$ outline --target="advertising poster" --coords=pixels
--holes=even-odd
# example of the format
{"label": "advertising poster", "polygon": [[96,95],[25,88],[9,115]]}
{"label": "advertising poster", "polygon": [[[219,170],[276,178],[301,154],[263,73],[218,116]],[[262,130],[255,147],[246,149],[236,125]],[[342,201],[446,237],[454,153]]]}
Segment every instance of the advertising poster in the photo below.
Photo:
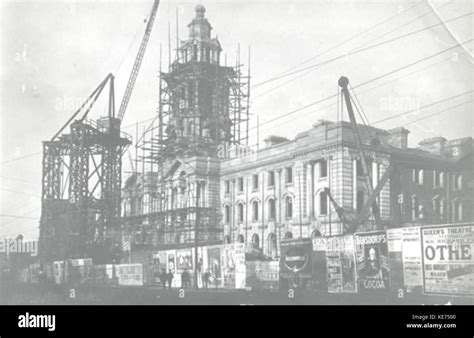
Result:
{"label": "advertising poster", "polygon": [[402,244],[403,228],[396,228],[392,229],[388,229],[387,232],[388,259],[389,263],[390,277],[390,290],[396,293],[399,289],[404,290],[403,262],[402,257]]}
{"label": "advertising poster", "polygon": [[327,291],[327,263],[326,259],[327,237],[314,237],[313,240],[313,253],[312,262],[313,288],[322,291]]}
{"label": "advertising poster", "polygon": [[93,277],[93,262],[91,258],[87,258],[85,259],[74,259],[70,260],[70,264],[71,268],[70,267],[69,275],[70,279],[74,278],[74,282],[83,283],[91,282]]}
{"label": "advertising poster", "polygon": [[222,246],[213,246],[207,248],[207,260],[208,264],[207,265],[210,275],[209,281],[211,286],[217,287],[222,286],[222,271],[221,256],[221,252]]}
{"label": "advertising poster", "polygon": [[364,292],[368,292],[373,293],[388,292],[389,288],[389,273],[388,256],[387,237],[385,231],[373,231],[375,232],[360,233],[355,235],[357,258],[357,267],[359,279],[359,289]]}
{"label": "advertising poster", "polygon": [[192,251],[191,249],[187,249],[185,250],[178,250],[176,253],[176,258],[177,260],[176,265],[178,270],[186,270],[190,271],[193,270],[193,256]]}
{"label": "advertising poster", "polygon": [[177,273],[176,272],[176,251],[172,250],[166,252],[166,261],[167,267],[166,265],[167,272]]}
{"label": "advertising poster", "polygon": [[54,280],[55,284],[62,284],[64,281],[64,261],[54,261],[53,264]]}
{"label": "advertising poster", "polygon": [[235,288],[238,289],[245,289],[246,285],[246,275],[245,252],[245,244],[241,243],[236,243],[235,246]]}
{"label": "advertising poster", "polygon": [[247,279],[246,284],[253,289],[277,289],[279,281],[279,262],[271,261],[246,261],[247,273]]}
{"label": "advertising poster", "polygon": [[280,275],[280,277],[287,279],[301,278],[310,279],[312,278],[312,267],[311,263],[312,253],[312,242],[310,238],[303,238],[299,239],[290,239],[281,241]]}
{"label": "advertising poster", "polygon": [[355,255],[354,240],[352,236],[337,236],[328,238],[326,245],[327,249],[326,253],[327,269],[327,284],[328,292],[336,293],[343,292],[353,293],[357,292]]}
{"label": "advertising poster", "polygon": [[119,285],[138,286],[143,286],[143,268],[142,264],[122,264],[120,265],[116,265],[118,280]]}
{"label": "advertising poster", "polygon": [[223,245],[222,256],[222,262],[223,266],[222,271],[223,271],[224,287],[229,288],[235,288],[236,282],[235,277],[236,279],[236,272],[235,267],[236,269],[235,256],[235,244],[227,244]]}
{"label": "advertising poster", "polygon": [[422,252],[424,276],[424,292],[428,294],[446,294],[474,296],[474,225],[467,225],[463,226],[444,226],[421,227]]}
{"label": "advertising poster", "polygon": [[403,268],[404,284],[408,293],[415,292],[421,292],[423,280],[422,253],[420,227],[406,227],[402,229],[402,254]]}
{"label": "advertising poster", "polygon": [[161,273],[165,271],[166,271],[166,252],[162,251],[160,252],[153,252],[152,256],[153,258],[153,283],[157,285],[161,285]]}

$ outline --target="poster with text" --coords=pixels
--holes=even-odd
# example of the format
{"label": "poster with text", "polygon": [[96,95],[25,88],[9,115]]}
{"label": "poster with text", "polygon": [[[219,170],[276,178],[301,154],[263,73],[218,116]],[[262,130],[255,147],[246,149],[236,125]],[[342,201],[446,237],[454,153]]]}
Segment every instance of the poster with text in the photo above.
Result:
{"label": "poster with text", "polygon": [[311,263],[312,253],[312,240],[309,238],[301,238],[299,239],[289,239],[281,241],[280,274],[281,277],[287,279],[298,279],[303,278],[308,279],[312,279],[312,267]]}
{"label": "poster with text", "polygon": [[245,253],[245,244],[243,243],[236,243],[235,246],[235,285],[236,289],[245,289],[246,285],[246,276]]}
{"label": "poster with text", "polygon": [[322,291],[327,291],[327,266],[326,255],[327,241],[327,237],[314,237],[312,245],[313,246],[312,269],[312,273],[313,277],[312,284],[314,289]]}
{"label": "poster with text", "polygon": [[360,233],[355,235],[357,258],[358,281],[360,290],[364,292],[377,293],[384,292],[388,292],[389,288],[389,273],[388,256],[387,237],[385,231],[373,231],[375,232]]}
{"label": "poster with text", "polygon": [[235,288],[236,281],[235,280],[236,274],[235,276],[236,271],[235,270],[236,266],[235,259],[235,244],[227,244],[223,246],[222,255],[222,259],[223,269],[222,267],[224,282],[224,287],[229,288]]}
{"label": "poster with text", "polygon": [[212,286],[218,287],[222,286],[222,275],[221,252],[222,246],[211,246],[207,248],[207,260],[208,264],[207,265],[210,276],[209,281]]}
{"label": "poster with text", "polygon": [[446,294],[474,296],[474,225],[460,225],[458,226],[441,226],[425,227],[421,228],[422,252],[424,276],[424,292],[428,294]]}
{"label": "poster with text", "polygon": [[118,280],[119,285],[127,285],[131,286],[132,285],[139,286],[143,285],[143,268],[142,264],[122,264],[116,266],[117,270]]}
{"label": "poster with text", "polygon": [[394,228],[386,230],[387,234],[388,257],[390,273],[390,290],[393,292],[397,292],[405,289],[404,284],[403,270],[402,251],[402,236],[403,228]]}
{"label": "poster with text", "polygon": [[178,270],[188,270],[190,273],[193,268],[193,256],[192,251],[191,249],[187,249],[185,250],[178,250],[176,253],[176,261],[177,259],[176,265]]}
{"label": "poster with text", "polygon": [[404,284],[408,293],[417,292],[421,292],[423,281],[422,251],[421,244],[421,240],[420,227],[406,227],[402,229],[402,254],[403,268]]}
{"label": "poster with text", "polygon": [[335,293],[346,292],[353,293],[357,292],[355,254],[354,241],[353,236],[336,236],[327,238],[327,249],[326,253],[327,269],[327,282],[328,292]]}

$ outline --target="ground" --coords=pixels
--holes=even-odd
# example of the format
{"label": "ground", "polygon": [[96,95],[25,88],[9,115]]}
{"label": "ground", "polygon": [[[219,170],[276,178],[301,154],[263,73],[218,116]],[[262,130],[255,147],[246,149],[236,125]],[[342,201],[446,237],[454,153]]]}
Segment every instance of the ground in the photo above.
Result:
{"label": "ground", "polygon": [[181,289],[164,290],[156,287],[114,286],[80,286],[34,285],[19,284],[5,288],[1,293],[0,304],[17,305],[120,305],[392,305],[418,305],[422,304],[453,305],[474,305],[474,298],[462,297],[434,296],[410,296],[398,299],[396,295],[381,294],[377,295],[349,294],[332,294],[317,292],[309,290],[284,290],[280,291],[260,290],[247,291],[243,290],[208,289],[209,290]]}

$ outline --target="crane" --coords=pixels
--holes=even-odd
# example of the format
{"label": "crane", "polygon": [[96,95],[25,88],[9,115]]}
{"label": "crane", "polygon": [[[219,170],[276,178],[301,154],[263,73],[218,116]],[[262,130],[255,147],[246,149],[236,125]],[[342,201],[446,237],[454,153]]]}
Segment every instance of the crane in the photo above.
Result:
{"label": "crane", "polygon": [[159,0],[155,0],[152,7],[148,20],[144,35],[143,37],[130,75],[125,92],[121,102],[117,117],[120,122],[122,121],[126,111],[136,81],[147,46],[151,33],[160,1]]}
{"label": "crane", "polygon": [[355,117],[352,105],[352,100],[348,88],[349,81],[347,77],[342,76],[338,82],[342,92],[346,106],[355,140],[356,145],[360,158],[363,175],[368,194],[368,198],[364,203],[360,212],[354,217],[350,217],[340,205],[336,201],[331,194],[329,187],[325,190],[339,217],[341,221],[349,232],[355,232],[367,216],[368,212],[372,209],[377,229],[381,229],[381,222],[379,206],[376,201],[376,198],[391,175],[393,168],[390,163],[374,190],[372,182],[372,176],[368,168],[368,164],[364,153],[362,141]]}

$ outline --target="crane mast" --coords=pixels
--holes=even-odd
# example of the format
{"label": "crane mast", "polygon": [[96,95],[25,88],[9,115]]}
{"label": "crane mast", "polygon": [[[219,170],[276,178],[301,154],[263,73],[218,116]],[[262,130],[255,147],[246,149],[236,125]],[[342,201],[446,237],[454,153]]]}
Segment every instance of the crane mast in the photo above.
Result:
{"label": "crane mast", "polygon": [[389,177],[391,169],[386,171],[386,173],[380,182],[378,182],[375,192],[372,182],[372,176],[369,170],[367,161],[363,150],[363,146],[361,137],[354,114],[351,98],[348,88],[349,81],[347,77],[342,76],[339,80],[338,83],[341,89],[347,109],[353,133],[355,138],[355,142],[360,158],[361,165],[368,195],[368,197],[361,211],[351,226],[351,230],[353,231],[357,230],[358,225],[363,221],[371,207],[376,223],[376,228],[380,228],[381,224],[380,213],[378,205],[375,198],[378,194]]}
{"label": "crane mast", "polygon": [[120,122],[122,121],[126,111],[140,68],[147,46],[151,33],[159,4],[160,0],[155,0],[148,20],[144,35],[131,72],[124,95],[122,99],[121,103],[117,117]]}

